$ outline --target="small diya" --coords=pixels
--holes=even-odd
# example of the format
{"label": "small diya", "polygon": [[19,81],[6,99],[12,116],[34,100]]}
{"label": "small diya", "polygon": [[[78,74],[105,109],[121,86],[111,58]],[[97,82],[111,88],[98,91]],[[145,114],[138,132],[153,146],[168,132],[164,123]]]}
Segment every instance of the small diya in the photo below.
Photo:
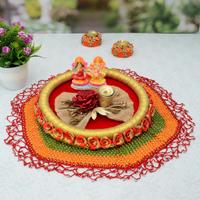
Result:
{"label": "small diya", "polygon": [[91,30],[89,31],[82,36],[81,42],[83,46],[92,47],[100,46],[102,42],[102,40],[101,33],[98,32],[94,30]]}
{"label": "small diya", "polygon": [[112,86],[106,85],[102,86],[101,86],[98,91],[99,93],[99,102],[101,107],[106,107],[110,105],[111,105],[113,99],[114,93],[114,88],[113,90]]}
{"label": "small diya", "polygon": [[126,40],[121,40],[117,41],[117,42],[113,44],[112,49],[112,54],[117,57],[124,58],[129,57],[133,55],[133,44]]}

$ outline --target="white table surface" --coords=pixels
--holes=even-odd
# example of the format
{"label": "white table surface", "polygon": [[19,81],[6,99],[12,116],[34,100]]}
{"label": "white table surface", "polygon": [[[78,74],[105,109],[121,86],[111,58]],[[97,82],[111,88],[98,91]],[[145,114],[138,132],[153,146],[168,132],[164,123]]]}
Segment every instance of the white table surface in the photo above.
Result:
{"label": "white table surface", "polygon": [[[196,127],[194,133],[196,140],[192,142],[187,153],[180,155],[180,158],[174,159],[163,166],[155,173],[150,173],[143,177],[137,182],[132,179],[128,181],[100,179],[94,182],[86,178],[82,179],[78,177],[67,178],[61,174],[54,172],[50,173],[42,169],[37,170],[28,168],[23,166],[22,162],[18,162],[11,149],[11,146],[6,145],[3,141],[7,135],[5,129],[7,122],[5,118],[10,112],[10,102],[19,91],[10,91],[6,90],[0,86],[0,97],[1,95],[0,111],[0,200],[36,200],[40,199],[57,200],[61,199],[82,200],[87,200],[91,199],[100,200],[106,199],[125,200],[145,200],[149,199],[160,200],[195,200],[200,199],[200,161],[199,157],[200,151],[200,128],[199,124],[200,120],[200,34],[175,35],[153,34],[103,34],[103,45],[95,49],[81,46],[80,41],[81,34],[62,34],[50,35],[35,35],[35,42],[43,45],[39,53],[46,58],[41,59],[39,58],[32,59],[29,64],[29,79],[27,87],[41,79],[47,79],[50,75],[62,72],[69,68],[72,62],[75,57],[81,55],[89,62],[97,55],[102,56],[109,67],[126,68],[130,68],[142,75],[155,80],[162,86],[173,93],[173,98],[177,101],[184,104],[196,123]],[[117,58],[112,56],[110,51],[112,43],[120,39],[126,39],[134,43],[136,52],[134,56],[126,59]]]}

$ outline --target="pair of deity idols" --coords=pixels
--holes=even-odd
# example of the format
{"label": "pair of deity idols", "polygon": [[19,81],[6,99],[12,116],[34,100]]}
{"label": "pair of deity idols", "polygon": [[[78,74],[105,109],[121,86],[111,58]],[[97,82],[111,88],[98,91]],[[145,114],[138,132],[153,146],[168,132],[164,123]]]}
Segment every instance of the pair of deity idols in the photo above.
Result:
{"label": "pair of deity idols", "polygon": [[97,56],[98,57],[95,57],[92,63],[88,66],[86,61],[81,57],[77,57],[72,65],[72,82],[71,87],[75,89],[80,89],[78,90],[84,89],[97,88],[101,86],[106,84],[106,78],[105,80],[106,72],[106,65],[104,61],[101,57]]}

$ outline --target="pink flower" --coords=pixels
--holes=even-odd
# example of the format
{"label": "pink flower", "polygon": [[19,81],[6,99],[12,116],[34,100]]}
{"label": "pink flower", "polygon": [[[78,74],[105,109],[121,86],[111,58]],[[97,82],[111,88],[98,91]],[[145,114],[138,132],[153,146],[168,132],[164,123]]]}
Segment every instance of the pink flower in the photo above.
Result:
{"label": "pink flower", "polygon": [[19,22],[14,22],[13,21],[12,26],[17,26],[21,29],[19,30],[24,30],[26,28]]}
{"label": "pink flower", "polygon": [[4,28],[0,28],[0,35],[1,37],[4,36],[4,35],[6,31]]}
{"label": "pink flower", "polygon": [[24,40],[25,44],[30,44],[32,42],[33,38],[34,37],[30,34],[28,34]]}
{"label": "pink flower", "polygon": [[27,36],[25,32],[21,31],[19,32],[18,33],[18,37],[24,41],[25,40]]}
{"label": "pink flower", "polygon": [[2,53],[4,54],[8,54],[10,52],[10,48],[8,46],[4,46],[3,48],[2,46]]}
{"label": "pink flower", "polygon": [[25,32],[21,31],[19,32],[18,33],[18,37],[23,40],[26,45],[31,43],[33,39],[33,38],[32,34],[28,34],[28,36]]}
{"label": "pink flower", "polygon": [[0,22],[5,22],[5,19],[1,17],[0,18]]}
{"label": "pink flower", "polygon": [[31,48],[27,47],[24,47],[23,50],[24,54],[28,56],[31,54]]}
{"label": "pink flower", "polygon": [[32,41],[33,39],[33,35],[32,34],[28,34],[28,38]]}

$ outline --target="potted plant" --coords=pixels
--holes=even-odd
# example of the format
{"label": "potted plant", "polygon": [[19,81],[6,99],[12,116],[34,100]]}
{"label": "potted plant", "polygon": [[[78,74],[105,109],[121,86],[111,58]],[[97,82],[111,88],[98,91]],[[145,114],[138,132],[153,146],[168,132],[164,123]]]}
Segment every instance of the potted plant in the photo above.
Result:
{"label": "potted plant", "polygon": [[1,21],[3,22],[0,22],[0,81],[3,86],[9,89],[14,90],[20,89],[24,87],[26,83],[27,79],[28,70],[27,65],[27,63],[31,57],[36,57],[38,56],[34,54],[40,49],[40,46],[35,47],[32,41],[33,41],[33,36],[25,30],[25,28],[18,23],[15,23],[11,25],[9,25],[5,22]]}

